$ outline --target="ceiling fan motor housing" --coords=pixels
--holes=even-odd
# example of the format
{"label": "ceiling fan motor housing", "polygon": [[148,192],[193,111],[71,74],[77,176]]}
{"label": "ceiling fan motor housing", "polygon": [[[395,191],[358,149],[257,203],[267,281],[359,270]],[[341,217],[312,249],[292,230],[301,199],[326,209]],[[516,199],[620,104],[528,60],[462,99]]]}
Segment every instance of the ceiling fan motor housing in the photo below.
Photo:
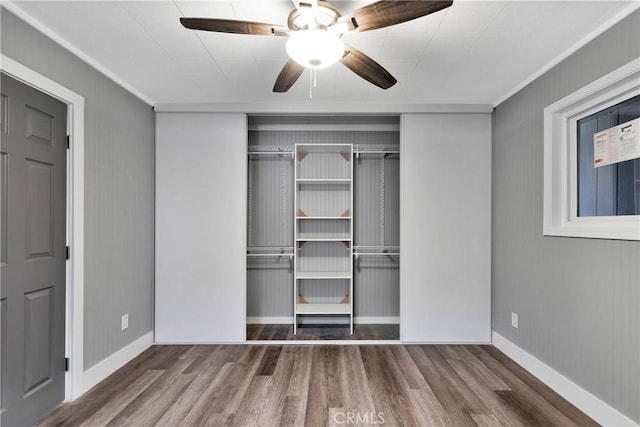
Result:
{"label": "ceiling fan motor housing", "polygon": [[293,10],[288,17],[288,26],[291,31],[298,31],[312,29],[325,29],[337,23],[338,19],[342,16],[339,10],[329,3],[320,0],[315,11],[310,4],[300,2],[300,7]]}

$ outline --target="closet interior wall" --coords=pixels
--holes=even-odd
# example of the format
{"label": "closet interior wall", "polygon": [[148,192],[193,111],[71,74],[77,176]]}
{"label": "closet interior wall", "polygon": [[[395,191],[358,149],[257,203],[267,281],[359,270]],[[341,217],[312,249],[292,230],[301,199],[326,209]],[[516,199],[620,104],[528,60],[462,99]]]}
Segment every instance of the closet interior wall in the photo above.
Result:
{"label": "closet interior wall", "polygon": [[[366,124],[338,125],[334,131],[327,122],[320,126],[309,125],[310,130],[301,129],[305,126],[285,126],[258,126],[249,121],[248,200],[247,323],[291,323],[293,316],[293,263],[292,258],[294,243],[294,158],[291,154],[296,143],[350,143],[359,154],[354,157],[354,205],[353,209],[354,247],[358,247],[358,257],[354,256],[354,323],[399,323],[399,243],[399,167],[400,163],[398,117],[377,119],[367,118],[373,130],[366,130]],[[315,286],[305,291],[309,297],[321,299],[331,297],[331,286]],[[298,324],[341,323],[339,317],[304,317]],[[263,154],[282,150],[285,154]],[[383,252],[397,253],[386,256]]]}

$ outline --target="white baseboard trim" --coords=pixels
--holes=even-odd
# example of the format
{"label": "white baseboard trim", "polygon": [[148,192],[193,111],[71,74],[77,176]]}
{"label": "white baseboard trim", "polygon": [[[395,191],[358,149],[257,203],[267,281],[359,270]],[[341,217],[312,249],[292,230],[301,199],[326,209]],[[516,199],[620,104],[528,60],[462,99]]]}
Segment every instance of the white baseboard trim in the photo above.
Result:
{"label": "white baseboard trim", "polygon": [[524,350],[494,331],[492,335],[492,344],[497,348],[532,374],[572,404],[603,426],[631,426],[638,427],[639,425],[572,381]]}
{"label": "white baseboard trim", "polygon": [[[400,324],[400,317],[396,316],[372,316],[366,317],[362,316],[360,317],[354,317],[354,324]],[[248,324],[289,324],[293,323],[293,317],[263,317],[259,316],[257,317],[247,317],[246,322]],[[307,323],[318,324],[333,324],[342,323],[349,324],[342,319],[322,318],[306,318],[306,322],[301,319],[301,324]]]}
{"label": "white baseboard trim", "polygon": [[82,382],[83,386],[81,395],[86,392],[137,356],[150,347],[153,343],[154,332],[151,331],[125,347],[121,349],[87,370],[83,374]]}
{"label": "white baseboard trim", "polygon": [[265,317],[260,316],[256,317],[246,317],[246,324],[290,324],[294,321],[292,317]]}
{"label": "white baseboard trim", "polygon": [[354,318],[354,324],[400,324],[400,316],[376,316],[370,317],[360,316]]}

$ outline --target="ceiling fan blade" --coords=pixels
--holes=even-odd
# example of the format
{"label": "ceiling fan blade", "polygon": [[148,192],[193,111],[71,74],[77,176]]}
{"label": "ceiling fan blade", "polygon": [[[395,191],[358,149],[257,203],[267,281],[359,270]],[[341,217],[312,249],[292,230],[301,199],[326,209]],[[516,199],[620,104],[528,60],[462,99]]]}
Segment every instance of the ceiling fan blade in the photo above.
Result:
{"label": "ceiling fan blade", "polygon": [[303,72],[305,68],[293,60],[291,58],[285,65],[278,76],[275,83],[273,88],[273,92],[282,93],[287,92],[290,88],[297,80]]}
{"label": "ceiling fan blade", "polygon": [[383,89],[387,89],[393,86],[397,81],[388,71],[372,59],[360,51],[349,46],[345,46],[345,55],[342,57],[341,62],[352,71],[364,79],[377,86]]}
{"label": "ceiling fan blade", "polygon": [[453,5],[453,0],[409,0],[407,1],[381,0],[358,9],[340,18],[340,22],[351,22],[358,32],[367,31],[387,27],[409,21],[438,11]]}
{"label": "ceiling fan blade", "polygon": [[241,34],[258,35],[276,35],[280,29],[280,26],[264,23],[223,19],[201,18],[183,18],[179,19],[183,26],[188,29],[227,33]]}

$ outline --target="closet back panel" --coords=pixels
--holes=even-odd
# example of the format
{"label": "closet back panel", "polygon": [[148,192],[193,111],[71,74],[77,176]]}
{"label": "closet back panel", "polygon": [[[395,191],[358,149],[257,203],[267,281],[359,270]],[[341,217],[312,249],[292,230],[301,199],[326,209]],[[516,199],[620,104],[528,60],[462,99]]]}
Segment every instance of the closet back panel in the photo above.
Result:
{"label": "closet back panel", "polygon": [[293,237],[293,222],[291,216],[293,208],[293,194],[292,190],[293,174],[293,162],[289,156],[261,156],[259,157],[251,157],[249,164],[248,227],[248,246],[291,246]]}
{"label": "closet back panel", "polygon": [[[248,222],[248,247],[293,247],[293,217],[294,161],[290,155],[249,155]],[[354,161],[354,244],[362,246],[399,246],[399,154],[364,154]],[[359,317],[399,317],[399,256],[361,256],[354,266],[354,316]],[[247,317],[291,317],[293,313],[293,274],[288,256],[281,257],[252,257],[248,259]],[[351,143],[357,149],[399,148],[399,131],[348,131],[250,130],[249,135],[249,151],[293,151],[295,143]],[[329,197],[323,200],[322,195],[330,185],[316,185],[315,195],[305,202],[309,215],[338,216],[343,213],[336,210],[342,203]],[[328,253],[323,256],[323,247],[315,243],[306,243],[302,250],[318,252],[318,258],[311,260],[313,265],[301,265],[302,270],[329,271],[335,268]],[[303,281],[305,299],[323,301],[335,291],[312,281]],[[342,220],[326,220],[334,222],[331,227],[337,238],[349,222]],[[315,231],[312,224],[299,219],[299,231],[311,237]],[[323,171],[311,168],[304,171],[304,178],[324,178]],[[336,248],[347,249],[341,242],[331,243]],[[337,168],[341,163],[335,162]]]}
{"label": "closet back panel", "polygon": [[398,154],[388,155],[384,158],[379,154],[366,154],[355,160],[354,175],[354,214],[357,218],[354,222],[354,236],[357,246],[399,246],[399,158]]}
{"label": "closet back panel", "polygon": [[301,190],[298,197],[298,206],[303,208],[303,212],[308,216],[340,216],[344,211],[344,207],[349,205],[349,199],[350,193],[347,185],[336,185],[300,184]]}

